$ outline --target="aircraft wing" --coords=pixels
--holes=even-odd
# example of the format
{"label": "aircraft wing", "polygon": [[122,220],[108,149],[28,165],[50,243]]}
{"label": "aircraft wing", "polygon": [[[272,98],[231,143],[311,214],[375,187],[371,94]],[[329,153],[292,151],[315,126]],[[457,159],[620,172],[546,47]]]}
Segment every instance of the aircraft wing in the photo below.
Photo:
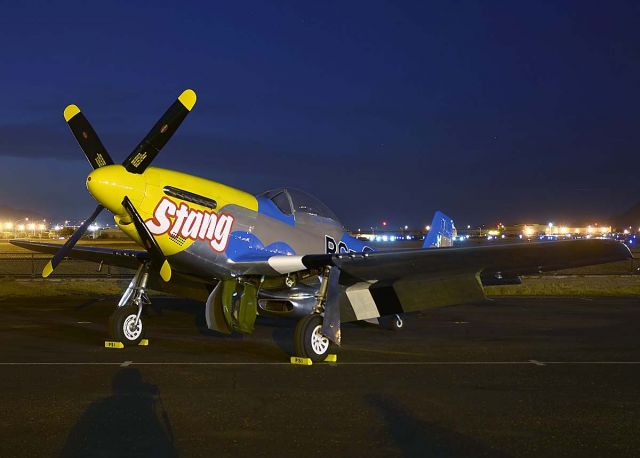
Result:
{"label": "aircraft wing", "polygon": [[262,267],[283,274],[307,268],[334,266],[340,268],[341,300],[341,321],[365,320],[391,314],[409,312],[432,307],[456,304],[484,299],[481,276],[496,275],[507,277],[624,260],[632,257],[628,248],[622,243],[611,240],[589,239],[579,240],[452,248],[400,250],[349,254],[293,256],[278,256],[270,258]]}
{"label": "aircraft wing", "polygon": [[[68,257],[73,259],[97,262],[104,262],[105,264],[124,268],[137,269],[141,263],[149,258],[149,254],[143,250],[122,249],[84,246],[76,246],[70,252]],[[12,240],[9,242],[16,246],[37,252],[49,254],[55,254],[60,249],[62,245],[53,243],[37,242],[22,240]]]}

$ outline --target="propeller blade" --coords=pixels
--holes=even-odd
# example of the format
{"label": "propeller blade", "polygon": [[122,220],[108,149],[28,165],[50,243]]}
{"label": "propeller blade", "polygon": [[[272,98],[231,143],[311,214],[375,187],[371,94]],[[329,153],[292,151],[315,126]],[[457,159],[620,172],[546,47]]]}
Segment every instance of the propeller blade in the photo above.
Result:
{"label": "propeller blade", "polygon": [[126,159],[123,164],[128,172],[142,174],[169,140],[192,109],[196,102],[196,93],[192,90],[187,88],[169,108],[141,142]]}
{"label": "propeller blade", "polygon": [[42,273],[43,278],[47,278],[60,263],[69,253],[88,228],[95,220],[104,208],[102,205],[98,205],[91,216],[87,219],[84,222],[73,234],[56,254],[52,258],[45,267]]}
{"label": "propeller blade", "polygon": [[91,165],[95,169],[103,166],[115,164],[104,146],[101,142],[97,134],[84,115],[76,105],[68,105],[64,111],[64,117],[76,139]]}
{"label": "propeller blade", "polygon": [[142,218],[133,205],[129,198],[126,195],[122,203],[122,204],[129,215],[143,243],[146,250],[150,253],[152,266],[157,269],[159,269],[160,276],[167,283],[171,277],[171,268],[156,240],[150,232]]}

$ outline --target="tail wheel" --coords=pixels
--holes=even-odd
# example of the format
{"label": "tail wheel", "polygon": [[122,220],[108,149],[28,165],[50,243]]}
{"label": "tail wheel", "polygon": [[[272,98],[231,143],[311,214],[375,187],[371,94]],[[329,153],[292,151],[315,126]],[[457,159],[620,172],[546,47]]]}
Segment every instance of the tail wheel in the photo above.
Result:
{"label": "tail wheel", "polygon": [[390,330],[401,330],[404,326],[404,321],[400,315],[396,314],[396,315],[387,316],[379,318],[379,322],[381,326],[385,329]]}
{"label": "tail wheel", "polygon": [[330,340],[321,333],[323,320],[320,315],[313,314],[302,318],[296,325],[294,337],[294,344],[296,356],[308,358],[315,362],[319,362],[324,360],[329,352],[330,344]]}
{"label": "tail wheel", "polygon": [[142,340],[144,332],[142,315],[137,320],[138,307],[134,305],[127,305],[122,307],[118,307],[111,316],[109,325],[112,338],[117,341],[122,342],[125,346],[132,345],[136,345]]}

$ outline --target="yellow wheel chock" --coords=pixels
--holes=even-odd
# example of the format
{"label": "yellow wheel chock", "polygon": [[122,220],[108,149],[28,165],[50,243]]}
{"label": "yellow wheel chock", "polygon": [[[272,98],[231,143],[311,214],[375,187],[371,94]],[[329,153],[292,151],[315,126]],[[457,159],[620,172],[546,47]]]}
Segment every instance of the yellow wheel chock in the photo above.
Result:
{"label": "yellow wheel chock", "polygon": [[[313,364],[313,361],[309,358],[300,357],[292,356],[290,359],[290,363],[296,365],[300,365],[309,366]],[[335,354],[328,354],[324,361],[324,362],[335,363],[337,362],[337,355]]]}
{"label": "yellow wheel chock", "polygon": [[[117,349],[121,349],[125,348],[124,344],[122,342],[116,341],[105,341],[104,343],[104,347],[107,348]],[[138,346],[148,346],[149,344],[149,340],[147,339],[141,339],[141,340],[138,344]]]}

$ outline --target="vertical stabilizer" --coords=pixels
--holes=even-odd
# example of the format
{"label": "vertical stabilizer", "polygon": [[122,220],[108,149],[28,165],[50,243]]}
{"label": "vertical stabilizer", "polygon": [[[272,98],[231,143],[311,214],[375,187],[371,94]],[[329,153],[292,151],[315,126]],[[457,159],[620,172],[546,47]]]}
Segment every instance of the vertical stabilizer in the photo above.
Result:
{"label": "vertical stabilizer", "polygon": [[424,241],[423,248],[431,248],[448,247],[453,245],[453,240],[456,235],[456,231],[454,223],[451,218],[440,211],[436,211],[433,218],[430,229]]}

